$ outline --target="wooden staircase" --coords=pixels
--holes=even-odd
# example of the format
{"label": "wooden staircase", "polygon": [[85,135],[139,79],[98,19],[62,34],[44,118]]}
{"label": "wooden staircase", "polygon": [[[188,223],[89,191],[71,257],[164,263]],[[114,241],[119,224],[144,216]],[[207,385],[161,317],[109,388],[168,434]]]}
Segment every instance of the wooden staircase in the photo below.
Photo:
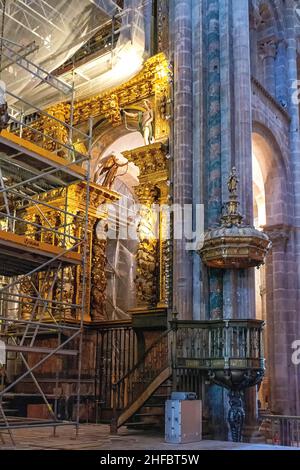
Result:
{"label": "wooden staircase", "polygon": [[[143,406],[152,398],[157,391],[172,375],[172,371],[169,346],[172,336],[173,330],[168,330],[161,335],[150,347],[143,356],[133,368],[117,382],[113,386],[113,418],[111,424],[111,433],[117,433],[117,429],[128,422],[128,426],[136,427],[140,425],[145,425],[145,420],[140,418],[153,418],[154,414],[162,415],[161,411],[156,413],[150,411],[143,410]],[[134,421],[128,421],[134,416]],[[150,420],[148,424],[153,424]],[[159,407],[162,408],[162,403]]]}
{"label": "wooden staircase", "polygon": [[162,384],[136,413],[132,417],[129,421],[126,422],[126,427],[131,429],[140,429],[145,430],[150,429],[154,429],[157,431],[163,431],[165,422],[165,404],[166,400],[170,398],[173,388],[172,379],[170,378]]}

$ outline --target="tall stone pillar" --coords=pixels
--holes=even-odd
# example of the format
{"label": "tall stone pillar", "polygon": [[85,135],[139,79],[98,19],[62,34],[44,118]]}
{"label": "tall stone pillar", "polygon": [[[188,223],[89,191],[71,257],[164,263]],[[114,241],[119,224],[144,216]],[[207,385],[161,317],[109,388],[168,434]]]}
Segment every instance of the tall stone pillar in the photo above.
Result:
{"label": "tall stone pillar", "polygon": [[[239,188],[240,193],[239,198],[241,204],[240,209],[245,218],[245,223],[251,225],[253,221],[252,160],[252,123],[251,100],[250,46],[249,41],[249,23],[247,7],[247,0],[235,0],[231,2],[232,6],[233,38],[232,36],[233,50],[233,71],[234,81],[233,85],[234,95],[234,122],[233,120],[234,135],[233,133],[234,143],[232,147],[233,153],[233,158],[232,162],[237,168],[240,181]],[[254,271],[251,269],[238,272],[238,283],[237,287],[239,294],[237,309],[237,317],[242,318],[251,318],[255,317],[254,295]]]}
{"label": "tall stone pillar", "polygon": [[258,52],[258,38],[257,29],[261,21],[261,18],[258,10],[254,10],[256,9],[250,7],[250,43],[251,65],[251,72],[254,77],[257,78],[257,72]]}
{"label": "tall stone pillar", "polygon": [[[206,228],[218,227],[222,209],[222,179],[223,165],[221,156],[222,136],[223,130],[225,139],[224,146],[228,151],[227,143],[230,147],[230,138],[222,123],[222,108],[227,110],[226,99],[229,82],[225,72],[228,70],[229,58],[221,46],[221,33],[224,41],[224,50],[228,47],[226,26],[228,25],[228,12],[227,5],[220,5],[219,0],[206,0],[203,10],[205,12],[203,20],[204,36],[206,51],[206,56],[205,60],[206,70],[204,86],[204,93],[206,97],[206,108],[203,114],[204,125],[206,129],[205,155],[206,191],[205,211],[206,221]],[[206,398],[207,411],[211,425],[210,430],[214,438],[222,440],[226,439],[228,434],[226,421],[227,409],[227,393],[223,388],[215,385],[209,385]],[[223,317],[223,281],[224,271],[215,269],[205,268],[207,272],[208,298],[207,318],[212,319],[219,319]],[[226,153],[224,164],[227,159],[228,154]],[[222,91],[221,83],[224,79]],[[221,91],[224,100],[221,100]]]}
{"label": "tall stone pillar", "polygon": [[[173,137],[174,145],[172,151],[174,161],[173,170],[173,203],[183,208],[185,204],[191,205],[193,200],[192,185],[193,181],[192,168],[193,136],[192,132],[193,120],[193,99],[192,66],[192,12],[190,0],[173,0],[170,4],[171,14],[173,21],[172,27],[173,31],[171,35],[174,65],[174,120]],[[191,319],[193,311],[193,285],[192,281],[193,269],[192,253],[186,250],[186,240],[174,240],[173,289],[174,293],[173,302],[174,308],[179,314],[179,319]]]}
{"label": "tall stone pillar", "polygon": [[[220,70],[220,33],[219,0],[208,0],[206,7],[206,30],[207,52],[207,86],[208,90],[207,105],[207,165],[208,195],[206,213],[207,223],[208,227],[213,227],[218,225],[220,219],[222,206],[221,159],[221,93]],[[209,318],[214,319],[222,318],[223,313],[223,302],[222,298],[223,282],[223,272],[220,270],[210,269],[208,273],[209,287]]]}
{"label": "tall stone pillar", "polygon": [[[241,211],[245,217],[245,222],[251,225],[253,220],[252,177],[252,148],[251,81],[248,0],[206,0],[205,10],[206,14],[207,86],[207,158],[206,170],[208,183],[207,220],[209,226],[218,225],[223,203],[228,200],[227,180],[232,166],[236,166],[240,181],[239,190],[239,199],[241,203]],[[255,318],[255,308],[254,271],[250,270],[228,270],[221,272],[210,270],[209,275],[210,302],[210,318]],[[222,437],[222,433],[226,432],[225,422],[228,411],[228,402],[227,393],[213,386],[209,391],[209,405],[212,423],[219,422],[218,437]],[[256,389],[246,391],[245,399],[248,425],[256,420]]]}
{"label": "tall stone pillar", "polygon": [[289,373],[291,369],[289,350],[291,346],[288,343],[288,331],[289,325],[287,320],[286,312],[292,309],[290,304],[294,300],[286,298],[286,293],[289,288],[289,278],[288,267],[286,261],[289,256],[292,256],[288,249],[288,245],[291,233],[289,227],[281,226],[275,226],[271,227],[265,227],[265,231],[272,241],[272,249],[268,259],[266,276],[267,286],[267,310],[271,313],[268,317],[267,327],[268,355],[269,359],[267,364],[270,387],[269,406],[272,413],[277,414],[291,414],[289,403],[293,402],[292,397],[293,392],[290,388],[289,379]]}
{"label": "tall stone pillar", "polygon": [[287,94],[287,77],[286,54],[286,40],[282,40],[278,42],[277,53],[275,64],[275,69],[276,91],[276,96],[277,100],[282,106],[286,107],[288,103]]}
{"label": "tall stone pillar", "polygon": [[[250,54],[249,31],[249,17],[247,8],[248,0],[232,0],[232,12],[233,34],[232,41],[233,45],[234,83],[234,106],[235,111],[234,122],[234,161],[237,168],[240,181],[239,187],[240,191],[241,212],[245,217],[245,224],[253,225],[253,195],[252,188],[253,184],[252,169],[252,121],[251,98],[251,77]],[[240,270],[236,275],[236,283],[233,287],[238,293],[236,308],[236,316],[239,318],[255,318],[255,288],[254,269],[249,269],[245,270]],[[246,424],[251,425],[256,422],[257,414],[257,395],[256,388],[254,387],[245,391]]]}
{"label": "tall stone pillar", "polygon": [[[298,271],[295,275],[297,295],[296,302],[297,302],[296,309],[299,313],[300,301],[299,297],[300,289],[299,281],[300,277],[300,135],[299,130],[300,126],[299,115],[299,101],[297,91],[298,80],[297,65],[297,40],[296,35],[299,24],[295,14],[295,2],[291,0],[286,1],[286,10],[287,38],[286,40],[287,48],[286,52],[287,56],[287,72],[288,94],[288,106],[291,119],[290,130],[290,153],[291,157],[292,171],[294,178],[294,204],[295,258],[297,262]],[[300,392],[298,384],[300,383],[300,368],[294,367],[291,360],[292,342],[300,338],[300,327],[299,318],[291,315],[285,319],[290,346],[286,353],[289,359],[289,387],[290,385],[289,394],[294,394],[294,400],[295,406],[290,412],[295,415],[300,415]]]}

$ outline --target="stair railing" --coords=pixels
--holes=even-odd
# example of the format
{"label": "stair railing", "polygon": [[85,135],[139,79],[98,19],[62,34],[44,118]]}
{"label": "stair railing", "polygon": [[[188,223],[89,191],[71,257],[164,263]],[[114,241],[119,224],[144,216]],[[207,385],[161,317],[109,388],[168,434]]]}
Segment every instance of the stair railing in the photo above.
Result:
{"label": "stair railing", "polygon": [[121,413],[132,405],[141,395],[159,374],[171,364],[171,348],[173,333],[173,327],[163,333],[145,352],[135,366],[116,382],[112,386],[113,412],[113,416],[111,424],[111,433],[117,432],[118,427],[118,418]]}

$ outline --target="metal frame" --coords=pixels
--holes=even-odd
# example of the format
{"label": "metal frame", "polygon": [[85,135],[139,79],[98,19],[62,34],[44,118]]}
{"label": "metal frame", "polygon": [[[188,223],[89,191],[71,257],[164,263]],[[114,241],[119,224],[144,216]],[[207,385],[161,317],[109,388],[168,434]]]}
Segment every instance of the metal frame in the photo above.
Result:
{"label": "metal frame", "polygon": [[111,0],[89,0],[90,2],[103,12],[109,16],[115,15],[115,14],[120,12],[122,9],[115,1]]}
{"label": "metal frame", "polygon": [[[67,20],[60,12],[44,0],[18,0],[7,2],[6,11],[5,13],[7,17],[14,21],[14,22],[28,31],[34,36],[40,38],[43,42],[47,41],[47,34],[45,30],[43,32],[45,25],[50,26],[60,32],[64,31]],[[0,0],[0,9],[2,12],[3,6],[3,1]]]}
{"label": "metal frame", "polygon": [[[33,231],[39,237],[42,232],[49,234],[55,238],[60,251],[47,258],[41,257],[36,266],[21,274],[17,273],[11,277],[3,277],[0,286],[0,338],[7,343],[7,352],[14,352],[20,357],[24,371],[0,391],[0,439],[4,444],[3,433],[7,433],[14,446],[15,440],[11,430],[15,429],[44,426],[53,427],[54,433],[57,426],[66,425],[74,425],[78,434],[80,398],[82,341],[86,289],[88,242],[88,217],[90,170],[89,158],[92,140],[92,120],[87,134],[73,127],[74,87],[68,85],[21,56],[14,44],[4,40],[3,53],[10,61],[27,70],[46,84],[68,94],[71,110],[70,122],[64,122],[50,115],[42,109],[32,106],[40,114],[53,120],[54,125],[64,126],[68,133],[68,142],[61,142],[49,135],[42,134],[28,124],[22,111],[15,108],[10,120],[19,125],[20,138],[24,127],[29,128],[47,142],[52,142],[59,151],[64,151],[65,161],[60,164],[55,162],[43,171],[38,168],[40,161],[36,158],[37,167],[19,158],[20,152],[12,146],[7,155],[0,155],[0,215],[1,230],[12,233],[12,238],[22,219],[16,212],[16,208],[21,209],[30,205],[38,208],[42,220],[33,222],[27,221],[25,226]],[[57,413],[59,373],[55,376],[55,397],[52,406],[36,375],[36,370],[44,363],[55,355],[78,357],[78,372],[76,381],[76,418],[73,422],[59,420]],[[34,420],[26,418],[11,419],[6,415],[2,400],[19,394],[12,391],[16,385],[30,377],[37,390],[37,394],[48,409],[50,420]],[[65,255],[75,250],[81,253],[77,264],[81,266],[82,280],[82,295],[79,304],[69,303],[63,298],[64,276],[64,269],[73,265],[65,259]],[[66,174],[73,182],[84,181],[86,188],[85,215],[81,217],[68,211],[68,190],[69,180],[63,178]],[[42,199],[40,195],[54,189],[62,189],[64,201],[63,207],[58,208]],[[53,347],[43,348],[35,343],[41,335],[50,333],[56,339]],[[80,223],[81,228],[80,235],[76,236],[69,233],[68,216],[75,216]],[[72,145],[74,134],[80,135],[81,140],[85,142],[88,153],[84,155],[76,151]],[[60,215],[60,226],[51,226],[45,211],[50,208]],[[30,10],[32,4],[47,5],[44,1],[35,2],[20,0],[11,4],[18,3]],[[27,353],[44,355],[33,364],[29,364],[26,357]],[[69,323],[65,316],[71,308],[76,314],[76,321]],[[26,306],[30,307],[29,317],[24,318],[22,310]],[[86,171],[74,173],[74,167],[80,168],[84,161]],[[9,256],[17,260],[19,255],[13,251],[15,247],[11,247]],[[25,142],[21,152],[32,156]],[[43,281],[35,282],[34,277],[43,272]],[[30,287],[30,292],[23,292],[24,280]],[[21,97],[14,95],[20,103],[24,102]],[[39,250],[32,246],[32,253]],[[56,288],[57,296],[52,295]],[[14,304],[14,310],[8,309]],[[49,226],[42,225],[46,221]],[[13,53],[6,53],[11,49]],[[73,159],[69,162],[71,154]],[[7,90],[8,95],[13,95]]]}
{"label": "metal frame", "polygon": [[37,78],[48,85],[50,85],[66,95],[70,95],[72,92],[72,86],[71,86],[34,63],[28,59],[18,50],[20,46],[12,41],[1,37],[0,39],[2,43],[2,54],[9,60],[12,65],[13,62]]}

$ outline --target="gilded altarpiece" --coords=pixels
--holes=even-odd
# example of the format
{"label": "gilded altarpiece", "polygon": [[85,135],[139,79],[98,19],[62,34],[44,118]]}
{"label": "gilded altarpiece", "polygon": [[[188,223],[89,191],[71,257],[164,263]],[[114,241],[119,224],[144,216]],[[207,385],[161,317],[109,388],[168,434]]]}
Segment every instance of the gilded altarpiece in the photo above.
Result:
{"label": "gilded altarpiece", "polygon": [[[155,141],[163,140],[168,138],[170,130],[169,121],[171,105],[170,102],[170,80],[172,73],[168,62],[164,53],[159,53],[146,61],[141,71],[129,81],[117,87],[104,92],[87,99],[75,102],[72,120],[73,127],[85,122],[90,118],[95,118],[104,119],[113,126],[116,127],[122,124],[121,109],[135,104],[145,99],[154,98],[155,108],[155,118],[154,135]],[[67,128],[56,121],[46,116],[43,116],[30,124],[30,128],[24,128],[23,133],[23,138],[34,141],[41,140],[41,135],[45,133],[66,145],[68,139]],[[69,103],[61,103],[46,110],[48,114],[68,124],[71,116]],[[43,146],[52,151],[59,146],[43,137]]]}
{"label": "gilded altarpiece", "polygon": [[[96,227],[100,220],[105,223],[107,212],[103,209],[105,204],[112,203],[120,197],[114,192],[95,184],[89,184],[89,198],[88,211],[86,204],[87,192],[85,183],[78,183],[65,188],[54,190],[44,194],[40,198],[51,207],[35,205],[19,210],[24,221],[28,221],[26,233],[27,237],[53,245],[62,247],[67,250],[72,249],[82,254],[86,264],[84,308],[84,321],[101,321],[105,315],[105,302],[106,280],[105,274],[106,258],[106,237],[98,238]],[[22,283],[21,290],[24,295],[34,295],[34,286],[39,283],[39,289],[48,300],[54,300],[58,302],[57,307],[54,312],[38,306],[38,313],[40,320],[54,320],[60,318],[70,322],[79,320],[75,305],[81,305],[83,292],[83,266],[78,266],[66,266],[54,271],[47,271],[36,274],[30,278],[25,278]],[[24,300],[21,314],[24,319],[30,319],[33,309],[31,301]],[[80,242],[84,236],[83,231],[86,216],[88,220],[88,225],[86,250],[84,253],[84,244]],[[59,312],[59,305],[63,306]]]}
{"label": "gilded altarpiece", "polygon": [[[157,309],[165,309],[170,306],[171,290],[171,257],[170,224],[168,207],[169,196],[168,140],[170,133],[171,103],[171,87],[172,71],[164,53],[160,52],[146,61],[141,71],[130,80],[119,86],[87,99],[75,102],[72,122],[74,126],[87,122],[89,118],[103,120],[115,128],[124,124],[121,109],[139,107],[145,98],[152,103],[154,114],[153,131],[154,143],[123,153],[125,157],[140,169],[139,184],[134,190],[141,205],[139,217],[138,232],[139,243],[136,257],[137,263],[136,288],[138,309],[146,310]],[[89,207],[89,238],[95,242],[89,244],[88,262],[90,267],[87,285],[87,299],[91,300],[85,311],[90,312],[93,320],[102,320],[104,311],[106,280],[105,274],[106,256],[105,257],[106,241],[97,239],[95,235],[95,226],[98,214]],[[65,144],[68,138],[65,127],[50,118],[43,117],[32,123],[30,127],[38,130],[39,134],[28,128],[24,129],[24,137],[32,141],[44,132]],[[78,268],[70,268],[64,275],[63,292],[57,293],[62,297],[74,298],[77,302],[81,294],[80,274]],[[49,114],[67,123],[70,119],[70,104],[62,103],[47,110]],[[95,205],[113,200],[115,196],[108,189],[105,195],[91,188],[91,204],[95,193]],[[79,186],[69,187],[69,201],[84,201],[83,189]],[[73,219],[67,222],[74,234],[78,233],[79,227]],[[32,219],[39,216],[34,208],[29,208],[25,216]],[[59,204],[59,197],[50,194],[51,201]],[[61,222],[54,220],[54,214],[49,214],[53,224]],[[44,139],[43,146],[49,147],[49,139]],[[49,150],[57,150],[59,145],[53,145]],[[62,146],[62,156],[69,157]],[[86,207],[82,207],[78,212],[83,214]],[[70,318],[74,318],[74,313],[69,311]],[[32,285],[28,285],[27,290],[33,289]],[[42,237],[51,236],[45,233]]]}

